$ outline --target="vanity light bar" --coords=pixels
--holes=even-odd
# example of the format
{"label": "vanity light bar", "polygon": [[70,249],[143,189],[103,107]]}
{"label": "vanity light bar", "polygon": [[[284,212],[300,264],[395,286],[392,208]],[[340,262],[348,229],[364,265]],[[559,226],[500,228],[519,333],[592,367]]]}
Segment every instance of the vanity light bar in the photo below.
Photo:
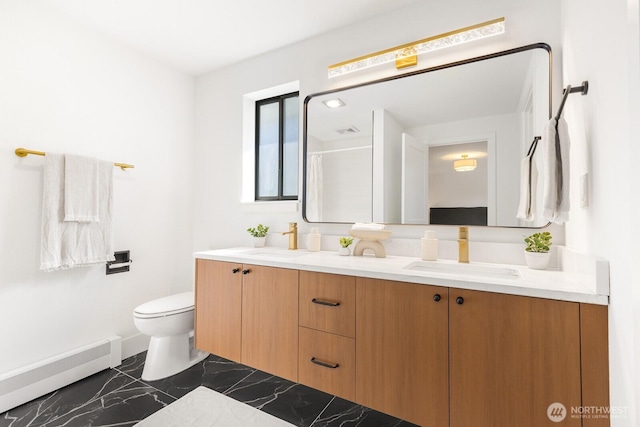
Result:
{"label": "vanity light bar", "polygon": [[505,18],[501,17],[493,20],[470,26],[398,46],[328,66],[328,77],[332,78],[363,69],[395,61],[397,69],[417,64],[417,55],[449,47],[479,39],[505,33]]}

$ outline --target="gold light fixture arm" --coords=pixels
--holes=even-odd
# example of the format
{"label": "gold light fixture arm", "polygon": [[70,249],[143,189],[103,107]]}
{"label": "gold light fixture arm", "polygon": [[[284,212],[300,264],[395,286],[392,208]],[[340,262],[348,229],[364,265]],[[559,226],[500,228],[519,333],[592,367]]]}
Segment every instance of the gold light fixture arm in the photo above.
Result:
{"label": "gold light fixture arm", "polygon": [[[46,154],[45,152],[32,150],[28,150],[24,148],[18,148],[15,150],[15,154],[20,157],[25,157],[30,154],[35,155],[41,156],[45,156]],[[120,167],[122,170],[126,170],[128,168],[134,168],[135,166],[130,164],[122,163],[114,163],[115,168],[116,167]]]}

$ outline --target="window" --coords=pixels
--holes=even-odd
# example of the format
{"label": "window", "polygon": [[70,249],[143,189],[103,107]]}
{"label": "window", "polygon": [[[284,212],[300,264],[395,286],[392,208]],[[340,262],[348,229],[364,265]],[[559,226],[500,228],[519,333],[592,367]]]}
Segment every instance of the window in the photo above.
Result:
{"label": "window", "polygon": [[256,108],[255,179],[255,200],[298,200],[298,169],[299,101],[299,96],[296,92],[261,100],[256,102]]}

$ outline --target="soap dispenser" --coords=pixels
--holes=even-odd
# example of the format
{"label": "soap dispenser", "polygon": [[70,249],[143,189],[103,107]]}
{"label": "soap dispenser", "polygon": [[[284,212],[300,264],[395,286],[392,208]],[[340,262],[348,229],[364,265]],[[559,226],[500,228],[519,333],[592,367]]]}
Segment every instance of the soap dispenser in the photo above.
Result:
{"label": "soap dispenser", "polygon": [[308,251],[315,252],[320,251],[321,245],[321,235],[317,227],[312,227],[310,232],[308,235]]}
{"label": "soap dispenser", "polygon": [[423,239],[421,237],[421,256],[422,260],[429,261],[435,261],[438,256],[438,241],[435,234],[435,231],[425,230]]}

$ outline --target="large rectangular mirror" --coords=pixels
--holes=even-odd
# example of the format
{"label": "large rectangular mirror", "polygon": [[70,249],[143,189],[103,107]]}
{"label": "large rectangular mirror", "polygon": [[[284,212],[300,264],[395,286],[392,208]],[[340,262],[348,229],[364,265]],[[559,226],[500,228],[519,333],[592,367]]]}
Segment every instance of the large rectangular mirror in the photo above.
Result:
{"label": "large rectangular mirror", "polygon": [[538,220],[526,222],[516,218],[520,195],[520,164],[535,136],[540,135],[551,114],[551,50],[548,45],[540,43],[359,85],[310,95],[305,99],[303,125],[303,216],[306,221],[331,223],[375,222],[391,224],[445,224],[514,227],[539,227],[547,224]]}

